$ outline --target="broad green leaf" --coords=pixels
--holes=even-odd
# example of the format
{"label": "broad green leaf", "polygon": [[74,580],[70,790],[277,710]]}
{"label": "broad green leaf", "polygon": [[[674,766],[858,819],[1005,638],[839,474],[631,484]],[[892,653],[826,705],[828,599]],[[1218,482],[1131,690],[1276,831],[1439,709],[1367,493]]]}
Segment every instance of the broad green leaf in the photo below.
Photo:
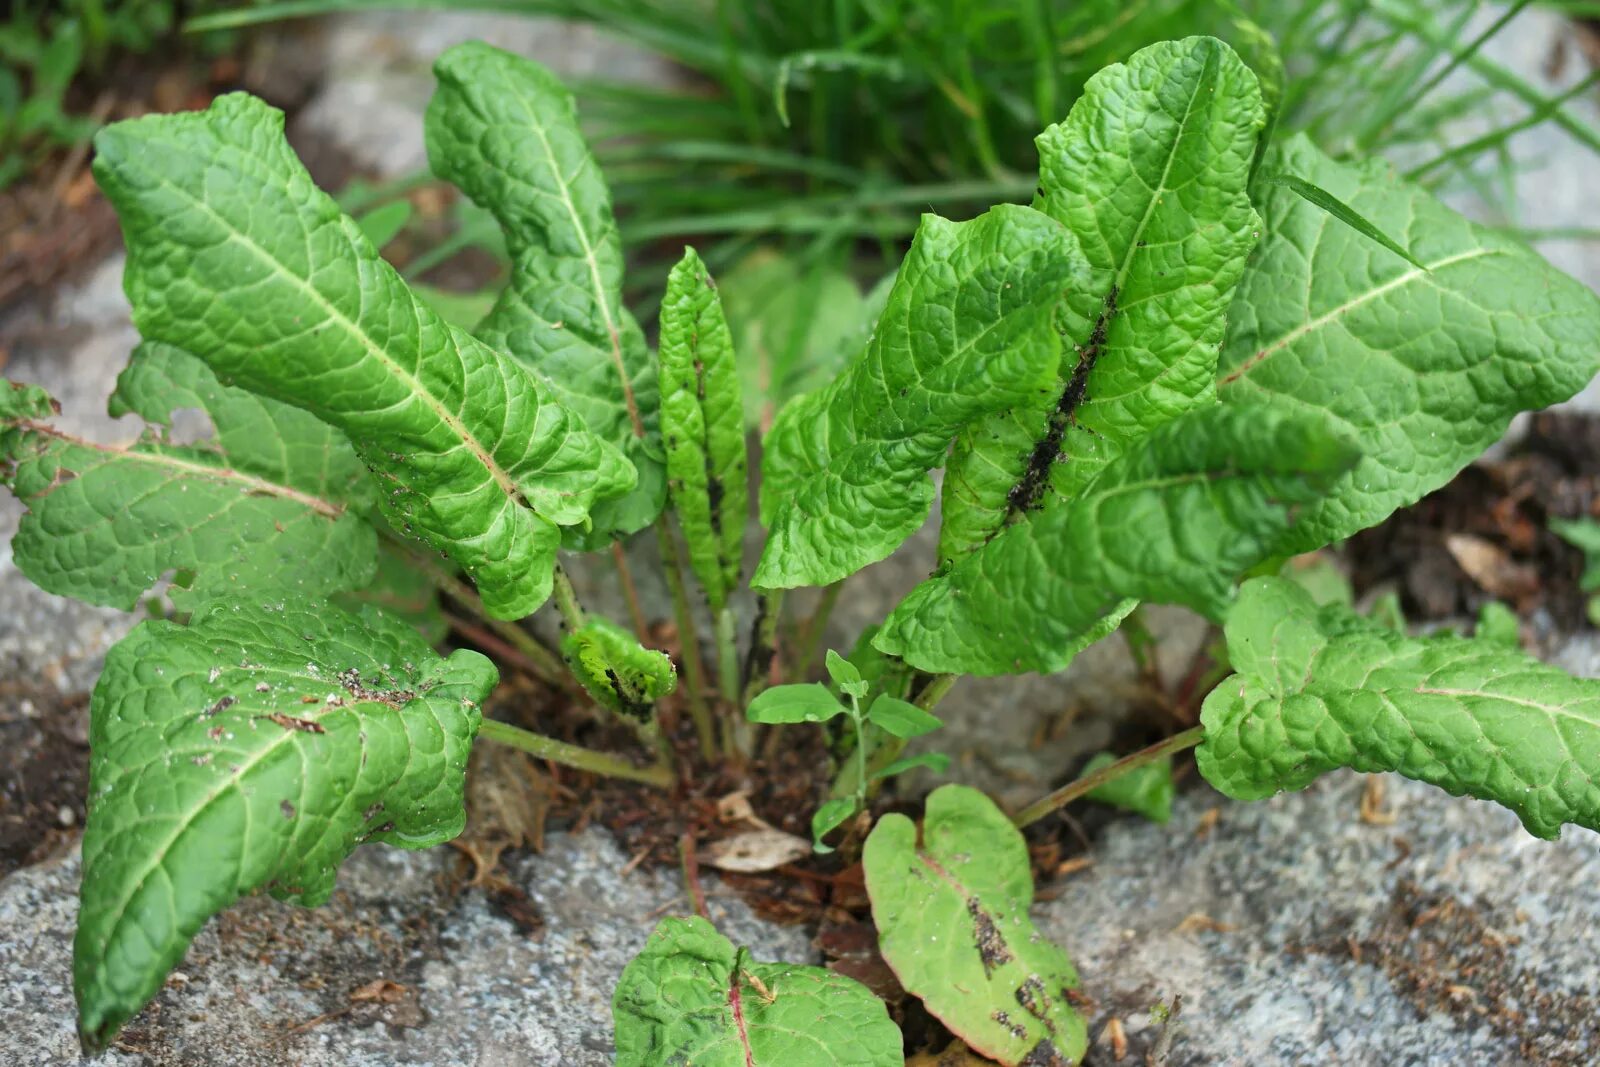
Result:
{"label": "broad green leaf", "polygon": [[[1175,790],[1170,757],[1141,765],[1089,791],[1086,795],[1088,799],[1136,813],[1158,824],[1165,825],[1170,819]],[[1116,762],[1118,757],[1110,752],[1101,752],[1082,767],[1082,776],[1092,774]]]}
{"label": "broad green leaf", "polygon": [[867,720],[897,738],[908,739],[924,735],[937,730],[943,725],[940,719],[912,703],[887,695],[880,695],[873,702],[867,713]]}
{"label": "broad green leaf", "polygon": [[299,407],[345,432],[364,463],[380,477],[380,502],[392,525],[445,553],[474,580],[491,615],[510,618],[528,614],[547,599],[560,525],[583,525],[595,500],[627,490],[636,478],[625,460],[560,406],[541,378],[440,318],[416,297],[330,198],[317,189],[282,137],[283,114],[246,94],[221,96],[205,112],[150,116],[109,126],[96,137],[95,176],[119,214],[128,253],[125,286],[139,330],[149,339],[181,346],[206,362],[223,382]]}
{"label": "broad green leaf", "polygon": [[916,824],[901,814],[884,815],[870,835],[863,850],[863,865],[881,952],[905,989],[921,999],[928,1010],[974,1050],[1006,1064],[1075,1064],[1087,1050],[1086,1026],[1070,1002],[1079,978],[1066,954],[1042,937],[1028,917],[1034,891],[1026,842],[1011,821],[980,791],[948,784],[929,794],[920,843]]}
{"label": "broad green leaf", "polygon": [[625,452],[641,474],[632,493],[595,508],[594,532],[598,545],[653,523],[664,502],[655,369],[641,332],[621,301],[624,259],[608,188],[578,127],[572,96],[554,75],[537,63],[479,42],[468,42],[447,50],[433,65],[439,86],[426,112],[425,131],[431,168],[492,214],[503,230],[512,265],[509,285],[474,334],[540,373],[567,409],[580,415],[591,432]]}
{"label": "broad green leaf", "polygon": [[372,605],[390,615],[408,621],[431,646],[436,646],[447,636],[450,626],[439,600],[438,590],[431,578],[404,553],[389,544],[380,544],[376,573],[372,581],[362,588],[335,597],[335,602],[356,611],[364,605]]}
{"label": "broad green leaf", "polygon": [[828,584],[888,555],[924,522],[935,495],[928,471],[942,464],[951,439],[967,423],[1033,395],[1054,372],[1058,354],[1050,316],[1070,278],[1074,243],[1067,229],[1033,209],[1007,204],[963,224],[926,215],[865,349],[825,388],[788,404],[765,441],[760,511],[770,535],[752,583],[764,589]]}
{"label": "broad green leaf", "polygon": [[941,774],[947,771],[950,765],[950,756],[940,753],[926,753],[899,759],[889,764],[872,775],[873,780],[886,779],[913,769],[924,768]]}
{"label": "broad green leaf", "polygon": [[83,881],[73,964],[80,1030],[89,1048],[103,1047],[130,1016],[155,994],[204,922],[244,894],[263,887],[277,897],[313,906],[329,899],[339,862],[364,840],[422,849],[453,837],[464,827],[463,784],[470,746],[481,719],[479,707],[497,680],[493,664],[477,653],[461,650],[442,660],[410,626],[369,609],[357,615],[319,600],[293,599],[277,605],[212,604],[185,627],[164,621],[145,621],[110,651],[91,700],[90,804],[83,842]]}
{"label": "broad green leaf", "polygon": [[751,701],[745,713],[749,721],[769,724],[818,723],[826,721],[844,712],[844,708],[826,686],[816,683],[777,685],[764,690]]}
{"label": "broad green leaf", "polygon": [[1220,362],[1219,392],[1224,401],[1324,412],[1361,444],[1364,458],[1321,502],[1310,507],[1279,550],[1287,556],[1348,537],[1442,485],[1503,434],[1513,414],[1565,400],[1600,371],[1600,298],[1509,236],[1472,224],[1376,161],[1360,166],[1335,163],[1301,136],[1270,152],[1265,167],[1298,175],[1328,191],[1405,246],[1427,269],[1418,268],[1281,186],[1267,186],[1260,201],[1265,234],[1230,310],[1230,331]]}
{"label": "broad green leaf", "polygon": [[1600,830],[1600,681],[1576,679],[1498,642],[1448,636],[1409,638],[1335,606],[1319,610],[1303,590],[1280,579],[1262,578],[1246,583],[1226,625],[1229,655],[1238,674],[1222,682],[1207,699],[1202,712],[1205,740],[1196,753],[1202,775],[1224,794],[1249,801],[1304,787],[1323,773],[1343,766],[1366,772],[1392,771],[1461,794],[1496,801],[1515,812],[1532,835],[1554,839],[1565,822]]}
{"label": "broad green leaf", "polygon": [[1256,79],[1227,46],[1211,37],[1157,43],[1092,77],[1066,120],[1039,135],[1040,193],[1034,205],[1076,234],[1086,264],[1075,271],[1059,316],[1062,352],[1057,376],[1014,406],[968,428],[957,440],[945,481],[940,559],[947,562],[988,541],[1007,523],[1037,508],[1049,492],[1074,496],[1103,464],[1152,428],[1214,399],[1217,352],[1223,339],[1227,307],[1260,225],[1247,193],[1253,155],[1265,117]]}
{"label": "broad green leaf", "polygon": [[807,266],[765,248],[747,256],[719,278],[719,288],[737,354],[747,426],[769,426],[774,413],[795,397],[826,385],[848,357],[864,345],[882,302],[872,306],[849,275],[824,263]]}
{"label": "broad green leaf", "polygon": [[655,702],[675,690],[677,678],[672,662],[664,653],[643,647],[630,632],[603,617],[591,616],[582,627],[563,635],[560,646],[563,657],[584,689],[605,707],[639,721],[648,721],[652,718]]}
{"label": "broad green leaf", "polygon": [[703,918],[667,918],[657,927],[642,952],[625,967],[612,1000],[617,1067],[860,1067],[899,1067],[903,1062],[902,1039],[883,1002],[854,980],[820,967],[755,962]]}
{"label": "broad green leaf", "polygon": [[873,643],[928,672],[986,674],[1060,671],[1087,644],[1111,631],[1136,599],[1181,604],[1214,617],[1221,616],[1238,576],[1269,555],[1294,520],[1296,507],[1311,503],[1355,462],[1357,452],[1314,417],[1214,405],[1188,413],[1157,429],[1109,465],[1077,501],[1053,500],[1028,523],[1012,525],[987,545],[916,587],[889,616]]}
{"label": "broad green leaf", "polygon": [[660,347],[661,423],[666,455],[669,494],[687,545],[690,562],[713,612],[720,612],[740,583],[745,525],[749,501],[744,419],[732,341],[714,282],[693,248],[689,248],[670,274],[660,313]]}
{"label": "broad green leaf", "polygon": [[[105,445],[70,435],[49,425],[50,402],[0,410],[0,477],[28,508],[12,544],[17,567],[44,590],[129,610],[164,574],[179,571],[188,584],[170,586],[171,600],[184,610],[218,597],[284,592],[319,595],[365,586],[375,573],[377,549],[374,531],[363,515],[376,505],[376,489],[344,436],[302,410],[223,385],[203,362],[168,345],[144,344],[135,351],[110,402],[112,415],[138,414],[149,426],[137,442],[126,446]],[[181,409],[196,409],[209,420],[209,436],[192,444],[173,444],[173,414]],[[11,389],[15,401],[32,394]]]}
{"label": "broad green leaf", "polygon": [[1263,176],[1263,181],[1268,184],[1281,185],[1290,189],[1305,200],[1424,271],[1429,269],[1393,238],[1384,233],[1352,207],[1322,188],[1296,175],[1283,173]]}

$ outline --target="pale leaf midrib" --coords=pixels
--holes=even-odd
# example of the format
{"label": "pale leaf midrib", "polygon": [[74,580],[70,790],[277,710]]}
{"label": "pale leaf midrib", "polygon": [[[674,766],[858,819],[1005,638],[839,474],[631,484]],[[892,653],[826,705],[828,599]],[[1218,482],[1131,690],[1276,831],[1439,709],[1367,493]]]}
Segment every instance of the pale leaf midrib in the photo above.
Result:
{"label": "pale leaf midrib", "polygon": [[1299,325],[1261,348],[1218,382],[1219,391],[1248,374],[1257,366],[1279,351],[1337,320],[1374,299],[1455,264],[1492,255],[1503,254],[1501,249],[1480,247],[1452,255],[1428,265],[1427,269],[1413,268],[1348,300],[1317,317]]}
{"label": "pale leaf midrib", "polygon": [[[261,261],[321,309],[345,334],[353,339],[426,405],[474,455],[507,497],[520,502],[521,495],[515,481],[494,459],[491,452],[468,430],[463,422],[411,372],[402,367],[357,324],[342,313],[309,282],[301,278],[254,240],[213,209],[211,205],[163,175],[158,177],[158,183],[168,188],[222,228],[228,237]],[[380,272],[388,266],[379,261],[377,265]],[[420,333],[418,359],[423,358],[420,348]]]}
{"label": "pale leaf midrib", "polygon": [[338,519],[346,510],[345,505],[249,474],[230,466],[214,466],[183,459],[168,452],[153,452],[94,442],[66,433],[48,425],[30,420],[18,420],[14,425],[71,446],[130,461],[165,467],[200,477],[223,482],[237,482],[249,493],[276,497],[290,501],[331,519]]}
{"label": "pale leaf midrib", "polygon": [[645,429],[622,354],[620,328],[614,316],[601,278],[594,244],[578,213],[567,182],[561,171],[545,128],[533,110],[519,96],[518,101],[528,118],[528,125],[539,141],[559,194],[583,250],[583,257],[588,268],[596,306],[599,310],[610,342],[609,354],[618,377],[635,437],[645,437]]}

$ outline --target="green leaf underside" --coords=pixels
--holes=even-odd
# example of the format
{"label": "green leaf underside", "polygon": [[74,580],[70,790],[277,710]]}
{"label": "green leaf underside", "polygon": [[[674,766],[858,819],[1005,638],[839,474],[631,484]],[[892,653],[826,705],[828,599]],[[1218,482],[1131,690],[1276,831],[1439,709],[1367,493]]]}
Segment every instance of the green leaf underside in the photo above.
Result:
{"label": "green leaf underside", "polygon": [[1079,978],[1067,955],[1040,935],[1029,918],[1033,887],[1027,848],[1021,834],[989,799],[969,787],[946,785],[929,794],[920,845],[915,823],[900,814],[885,815],[870,834],[862,854],[865,876],[883,956],[906,990],[921,998],[928,1010],[977,1052],[1005,1063],[1055,1067],[1079,1062],[1087,1048],[1086,1027],[1069,1000]]}
{"label": "green leaf underside", "polygon": [[583,525],[595,500],[625,491],[636,479],[624,458],[562,408],[541,378],[440,318],[412,293],[348,218],[313,183],[282,137],[283,114],[249,95],[221,96],[205,112],[150,116],[109,126],[96,137],[95,176],[118,212],[129,253],[124,282],[137,326],[148,339],[180,345],[206,362],[223,381],[299,407],[345,432],[365,464],[379,476],[379,501],[393,525],[444,552],[474,580],[491,615],[520,618],[548,597],[559,525]]}
{"label": "green leaf underside", "polygon": [[1006,204],[964,224],[926,215],[865,349],[826,388],[793,401],[781,412],[765,442],[760,510],[770,535],[752,582],[763,589],[828,584],[888,555],[925,521],[935,493],[928,471],[942,464],[950,441],[966,423],[1026,398],[1053,374],[1058,356],[1049,315],[1069,281],[1074,246],[1068,231],[1044,215],[1025,207]]}
{"label": "green leaf underside", "polygon": [[465,821],[462,792],[469,749],[481,718],[478,706],[498,679],[493,665],[478,653],[461,650],[441,660],[409,625],[370,610],[354,614],[321,601],[297,599],[273,606],[211,605],[186,628],[164,621],[145,621],[111,651],[92,698],[89,812],[83,843],[83,880],[73,967],[81,1032],[90,1047],[100,1047],[155,993],[205,921],[244,894],[263,887],[278,897],[314,906],[331,895],[338,863],[358,844],[372,839],[410,848],[430,847],[459,833]]}
{"label": "green leaf underside", "polygon": [[1201,774],[1217,789],[1237,799],[1257,799],[1304,787],[1323,773],[1343,766],[1366,772],[1393,771],[1461,795],[1496,801],[1515,812],[1532,835],[1555,839],[1566,822],[1600,830],[1600,681],[1574,678],[1499,642],[1447,636],[1411,639],[1336,606],[1319,609],[1304,590],[1281,579],[1261,578],[1246,583],[1226,626],[1229,655],[1238,674],[1223,681],[1207,699],[1201,716],[1206,738],[1196,753]]}
{"label": "green leaf underside", "polygon": [[1106,467],[1077,501],[1051,500],[1030,522],[1011,526],[981,551],[967,554],[946,571],[918,585],[892,612],[874,641],[876,647],[927,671],[989,675],[1027,671],[1052,672],[1064,668],[1078,651],[1111,631],[1136,599],[1185,605],[1213,617],[1221,616],[1237,577],[1271,553],[1293,521],[1295,507],[1312,501],[1355,462],[1356,452],[1317,418],[1214,404],[1188,413],[1158,428]]}
{"label": "green leaf underside", "polygon": [[770,724],[820,723],[830,719],[846,710],[826,687],[818,683],[805,683],[775,686],[762,691],[750,704],[746,713],[749,721]]}
{"label": "green leaf underside", "polygon": [[[1164,825],[1169,821],[1175,793],[1171,762],[1170,758],[1138,766],[1091,790],[1086,795],[1088,799],[1136,813],[1156,823]],[[1087,776],[1115,763],[1119,757],[1111,753],[1099,753],[1082,768],[1081,774]]]}
{"label": "green leaf underside", "polygon": [[1356,166],[1334,163],[1302,136],[1269,153],[1266,166],[1301,176],[1337,197],[1411,251],[1428,269],[1420,269],[1281,186],[1266,186],[1260,202],[1265,234],[1231,307],[1229,335],[1220,362],[1219,393],[1226,403],[1266,404],[1325,413],[1363,445],[1363,459],[1293,530],[1279,552],[1292,555],[1350,536],[1440,486],[1503,434],[1513,414],[1563,401],[1585,385],[1600,368],[1600,297],[1559,272],[1514,239],[1475,225],[1399,178],[1382,161]]}
{"label": "green leaf underside", "polygon": [[1037,507],[1048,492],[1071,497],[1131,441],[1183,412],[1214,401],[1216,364],[1228,305],[1260,225],[1246,192],[1257,139],[1265,119],[1256,79],[1227,46],[1210,37],[1155,44],[1092,77],[1066,120],[1039,135],[1040,194],[1034,206],[1061,222],[1077,237],[1085,263],[1066,293],[1058,321],[1063,347],[1057,376],[1016,406],[968,427],[957,439],[944,484],[940,558],[946,562],[987,542],[1008,522]]}
{"label": "green leaf underside", "polygon": [[755,427],[792,398],[826,385],[846,358],[864,346],[879,307],[870,306],[849,274],[820,263],[807,267],[765,248],[749,255],[719,277],[719,291],[734,341],[748,426]]}
{"label": "green leaf underside", "polygon": [[702,918],[667,918],[657,927],[643,951],[625,967],[613,998],[617,1067],[901,1067],[903,1062],[902,1039],[883,1002],[856,981],[819,967],[755,962]]}
{"label": "green leaf underside", "polygon": [[867,714],[867,720],[897,738],[908,739],[931,733],[943,726],[940,719],[912,703],[887,695],[880,695],[873,702]]}
{"label": "green leaf underside", "polygon": [[392,544],[380,543],[376,573],[371,582],[359,589],[335,597],[335,602],[357,612],[364,605],[370,605],[411,624],[432,645],[437,645],[448,635],[450,625],[439,599],[438,590],[432,579],[405,553]]}
{"label": "green leaf underside", "polygon": [[669,494],[687,545],[690,562],[713,612],[720,612],[740,583],[745,523],[749,505],[744,416],[732,339],[714,282],[694,250],[689,248],[670,274],[661,309],[659,346],[662,432],[665,446]]}
{"label": "green leaf underside", "polygon": [[658,402],[655,370],[641,330],[622,303],[624,256],[607,185],[579,129],[572,96],[555,76],[534,62],[476,41],[450,48],[433,65],[438,87],[426,113],[425,132],[431,168],[492,214],[503,231],[512,263],[510,281],[487,318],[474,329],[475,335],[539,372],[565,407],[578,414],[593,433],[625,452],[641,474],[632,494],[596,506],[593,531],[600,544],[653,523],[664,502],[657,424]]}
{"label": "green leaf underside", "polygon": [[[123,447],[96,443],[55,430],[35,411],[0,412],[0,469],[16,496],[29,507],[12,544],[15,561],[24,575],[49,592],[129,610],[165,573],[192,572],[188,587],[171,586],[172,601],[184,610],[218,597],[281,593],[322,595],[363,586],[374,576],[377,549],[373,529],[362,515],[375,507],[375,489],[345,437],[304,411],[219,383],[206,364],[168,345],[144,344],[135,351],[111,401],[112,415],[137,414],[150,425],[139,441]],[[172,444],[172,416],[180,409],[197,409],[209,419],[210,437],[192,444]]]}
{"label": "green leaf underside", "polygon": [[648,721],[652,715],[655,702],[676,688],[676,673],[671,661],[664,653],[643,647],[631,633],[604,617],[591,617],[580,629],[564,634],[560,645],[563,657],[584,689],[605,707],[640,721]]}

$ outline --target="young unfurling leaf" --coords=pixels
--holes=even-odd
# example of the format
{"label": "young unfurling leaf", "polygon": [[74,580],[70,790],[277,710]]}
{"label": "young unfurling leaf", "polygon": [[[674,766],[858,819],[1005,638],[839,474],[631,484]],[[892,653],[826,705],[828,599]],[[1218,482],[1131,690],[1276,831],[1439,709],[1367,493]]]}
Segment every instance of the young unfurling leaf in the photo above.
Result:
{"label": "young unfurling leaf", "polygon": [[989,674],[1061,670],[1085,645],[1105,635],[1131,606],[1129,598],[1181,604],[1218,617],[1238,576],[1270,554],[1294,519],[1295,507],[1313,501],[1356,461],[1356,449],[1317,417],[1212,404],[1167,423],[1108,465],[1077,500],[1053,500],[1027,523],[1017,524],[917,587],[892,611],[873,643],[926,671]]}
{"label": "young unfurling leaf", "polygon": [[1066,120],[1039,135],[1040,194],[1034,204],[1076,235],[1086,266],[1067,288],[1059,319],[1062,351],[1057,376],[1013,407],[972,425],[961,434],[947,467],[939,558],[949,561],[990,540],[1005,524],[1036,509],[1049,493],[1071,496],[1129,442],[1187,410],[1214,401],[1217,353],[1223,338],[1225,313],[1260,225],[1246,192],[1257,138],[1265,120],[1257,79],[1225,44],[1209,37],[1155,44],[1091,77]]}
{"label": "young unfurling leaf", "polygon": [[1034,889],[1027,847],[1020,831],[981,791],[949,784],[929,794],[922,831],[903,814],[885,814],[869,836],[863,852],[863,867],[882,954],[906,990],[921,998],[928,1010],[974,1050],[1007,1064],[1067,1065],[1079,1062],[1087,1048],[1086,1025],[1069,999],[1080,983],[1067,954],[1041,936],[1028,917]]}
{"label": "young unfurling leaf", "polygon": [[1344,766],[1367,772],[1392,771],[1461,794],[1495,801],[1515,811],[1531,834],[1554,839],[1565,822],[1600,830],[1600,681],[1574,678],[1498,641],[1447,636],[1411,638],[1353,614],[1341,604],[1319,609],[1304,590],[1280,578],[1258,578],[1245,584],[1226,625],[1229,657],[1238,673],[1219,684],[1203,705],[1205,740],[1197,752],[1199,768],[1210,783],[1229,796],[1248,801],[1304,787],[1323,773]]}
{"label": "young unfurling leaf", "polygon": [[[67,434],[51,426],[52,404],[39,390],[1,385],[0,473],[28,509],[12,544],[17,568],[46,591],[129,610],[164,573],[181,572],[187,581],[169,587],[173,603],[186,610],[217,597],[281,593],[321,595],[363,587],[373,576],[378,552],[374,532],[364,515],[376,505],[376,490],[347,440],[338,431],[297,408],[221,384],[205,363],[168,345],[144,344],[135,351],[111,401],[111,413],[140,415],[150,427],[138,441],[128,446],[104,445]],[[190,445],[173,442],[173,412],[194,408],[208,417],[210,434]]]}
{"label": "young unfurling leaf", "polygon": [[693,249],[686,249],[682,260],[672,269],[660,313],[660,344],[661,424],[666,451],[669,494],[688,548],[689,560],[714,613],[721,612],[740,582],[748,493],[744,417],[731,337],[713,280]]}
{"label": "young unfurling leaf", "polygon": [[1065,228],[1034,209],[1002,205],[964,224],[925,216],[867,346],[828,387],[792,402],[780,414],[765,444],[760,510],[770,536],[752,582],[763,589],[828,584],[888,555],[924,521],[935,495],[928,472],[942,463],[951,440],[965,424],[1030,396],[1053,376],[1059,353],[1049,317],[1073,275],[1075,243]]}
{"label": "young unfurling leaf", "polygon": [[594,506],[592,535],[576,539],[589,548],[650,525],[664,505],[655,369],[639,327],[622,303],[624,258],[607,185],[579,129],[571,94],[548,70],[531,61],[479,42],[468,42],[449,49],[434,64],[438,85],[424,124],[432,169],[493,215],[503,231],[512,265],[509,284],[475,334],[540,373],[565,407],[577,413],[592,433],[625,452],[640,474],[632,492]]}
{"label": "young unfurling leaf", "polygon": [[379,501],[393,525],[446,553],[475,581],[488,611],[498,617],[522,617],[548,597],[560,525],[583,525],[595,501],[626,491],[637,479],[625,458],[562,408],[543,379],[459,329],[448,326],[414,294],[328,196],[317,189],[282,137],[283,114],[254,98],[236,93],[218,98],[205,112],[149,116],[109,126],[97,135],[94,173],[119,215],[128,252],[125,282],[135,322],[146,338],[180,346],[203,360],[224,381],[303,409],[343,431],[379,480]]}
{"label": "young unfurling leaf", "polygon": [[584,689],[606,708],[642,722],[651,720],[655,703],[676,688],[676,673],[671,660],[664,653],[643,647],[631,633],[606,618],[591,616],[582,627],[563,635],[560,645],[563,657]]}
{"label": "young unfurling leaf", "polygon": [[1513,414],[1565,400],[1600,371],[1600,296],[1556,270],[1514,238],[1471,223],[1422,190],[1397,178],[1386,163],[1344,164],[1330,159],[1300,135],[1269,153],[1264,166],[1302,176],[1333,195],[1408,248],[1424,268],[1413,264],[1280,185],[1264,187],[1260,204],[1265,234],[1232,303],[1228,338],[1220,362],[1219,393],[1224,402],[1323,411],[1361,442],[1364,457],[1291,531],[1278,554],[1289,556],[1348,537],[1442,485],[1503,434]]}
{"label": "young unfurling leaf", "polygon": [[147,620],[111,650],[90,704],[90,801],[83,843],[83,886],[74,955],[74,979],[84,1043],[98,1049],[156,992],[204,922],[245,893],[261,888],[283,898],[314,906],[330,897],[338,864],[363,840],[421,849],[454,837],[464,825],[463,784],[469,750],[497,672],[487,659],[468,650],[440,659],[410,625],[369,610],[356,615],[322,601],[292,600],[275,607],[214,603],[186,626]]}
{"label": "young unfurling leaf", "polygon": [[612,1000],[617,1067],[898,1067],[904,1060],[901,1034],[880,999],[852,979],[822,968],[754,961],[703,918],[667,918],[657,927],[643,951],[625,967]]}

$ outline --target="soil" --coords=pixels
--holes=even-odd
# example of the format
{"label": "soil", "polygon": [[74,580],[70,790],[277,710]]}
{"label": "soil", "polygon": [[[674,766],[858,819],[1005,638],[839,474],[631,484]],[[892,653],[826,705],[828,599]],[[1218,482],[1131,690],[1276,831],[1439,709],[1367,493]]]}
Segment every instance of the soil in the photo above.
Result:
{"label": "soil", "polygon": [[[322,74],[316,67],[317,50],[304,45],[304,33],[288,28],[249,37],[238,52],[206,59],[167,46],[144,56],[123,55],[96,82],[74,84],[68,99],[69,110],[108,122],[150,113],[205,108],[216,95],[237,90],[249,91],[291,114],[309,99]],[[0,193],[0,318],[19,305],[40,298],[102,261],[119,243],[116,215],[95,185],[89,167],[93,150],[88,142],[47,155],[29,173]],[[353,174],[353,168],[327,146],[296,144],[319,180],[339,189]]]}
{"label": "soil", "polygon": [[1304,947],[1308,951],[1339,955],[1379,967],[1421,1016],[1445,1013],[1467,1026],[1488,1025],[1494,1032],[1517,1040],[1523,1061],[1533,1066],[1600,1062],[1600,998],[1544,988],[1536,977],[1516,964],[1511,949],[1518,938],[1506,932],[1520,924],[1516,914],[1497,915],[1403,880],[1394,889],[1385,923],[1362,940],[1353,938]]}
{"label": "soil", "polygon": [[1441,489],[1348,542],[1346,554],[1358,594],[1397,588],[1410,621],[1435,621],[1474,616],[1485,603],[1496,600],[1509,604],[1527,624],[1525,628],[1541,647],[1586,626],[1586,597],[1577,584],[1584,567],[1583,553],[1549,530],[1549,519],[1600,518],[1600,416],[1546,412],[1532,418],[1527,437],[1505,459],[1474,464]]}
{"label": "soil", "polygon": [[20,867],[40,861],[72,841],[84,821],[88,762],[88,694],[63,697],[56,687],[39,685],[24,678],[0,679],[0,878]]}

